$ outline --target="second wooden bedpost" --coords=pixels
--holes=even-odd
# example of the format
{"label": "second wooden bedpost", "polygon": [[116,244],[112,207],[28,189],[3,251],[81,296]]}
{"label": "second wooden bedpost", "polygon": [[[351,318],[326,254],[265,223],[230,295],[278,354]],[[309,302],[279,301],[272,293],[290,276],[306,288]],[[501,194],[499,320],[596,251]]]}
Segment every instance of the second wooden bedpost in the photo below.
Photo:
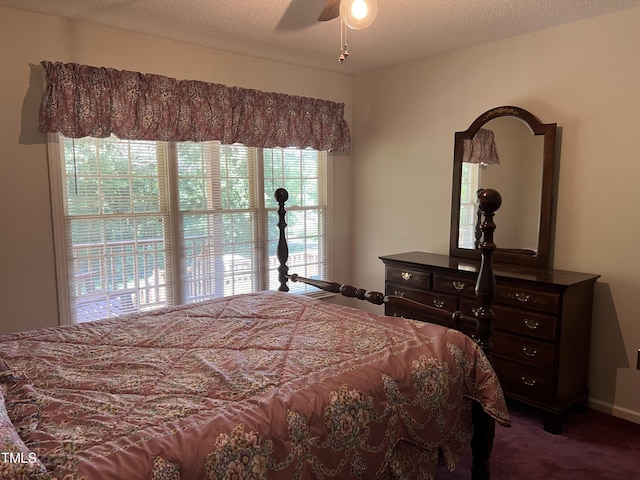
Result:
{"label": "second wooden bedpost", "polygon": [[[496,292],[496,284],[492,264],[492,257],[496,247],[493,237],[496,226],[493,220],[495,211],[499,209],[502,200],[500,195],[496,190],[486,189],[478,192],[479,208],[484,217],[480,226],[483,236],[479,246],[481,250],[482,262],[480,272],[476,284],[475,290],[480,306],[475,314],[477,322],[476,341],[490,360],[493,347],[490,338],[493,332],[494,313],[492,309],[492,305]],[[471,443],[471,447],[473,455],[472,474],[472,480],[489,480],[490,476],[489,462],[495,434],[495,420],[484,411],[478,402],[473,402],[472,413],[474,431]]]}
{"label": "second wooden bedpost", "polygon": [[277,248],[277,256],[279,263],[279,267],[278,267],[280,287],[277,289],[280,291],[288,292],[289,288],[287,284],[288,278],[288,267],[286,264],[288,260],[288,244],[287,244],[285,231],[287,224],[285,219],[286,215],[285,204],[289,197],[288,191],[283,188],[278,188],[275,193],[275,198],[279,206],[278,214],[279,220],[277,225],[279,229],[279,238]]}
{"label": "second wooden bedpost", "polygon": [[492,260],[493,252],[497,249],[494,240],[494,233],[496,226],[493,220],[494,215],[501,205],[502,200],[500,195],[496,190],[485,189],[478,192],[479,209],[483,215],[483,220],[480,225],[480,229],[483,235],[479,247],[481,251],[481,266],[480,273],[476,281],[475,292],[480,305],[475,315],[478,323],[476,332],[477,336],[476,340],[485,353],[490,357],[493,347],[490,338],[493,332],[494,313],[492,307],[496,292],[496,284]]}

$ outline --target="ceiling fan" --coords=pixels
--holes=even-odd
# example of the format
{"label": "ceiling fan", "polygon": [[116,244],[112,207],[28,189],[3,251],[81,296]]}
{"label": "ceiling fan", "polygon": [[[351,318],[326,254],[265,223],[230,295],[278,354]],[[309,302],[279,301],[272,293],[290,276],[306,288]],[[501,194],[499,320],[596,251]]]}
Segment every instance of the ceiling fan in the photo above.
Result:
{"label": "ceiling fan", "polygon": [[328,0],[318,18],[318,21],[328,21],[339,17],[341,25],[341,43],[340,54],[338,59],[341,64],[350,55],[347,50],[346,33],[347,27],[356,30],[365,28],[372,24],[377,12],[377,0]]}
{"label": "ceiling fan", "polygon": [[318,21],[328,21],[340,17],[350,29],[362,29],[368,27],[373,21],[377,12],[377,4],[376,0],[328,0],[318,18]]}

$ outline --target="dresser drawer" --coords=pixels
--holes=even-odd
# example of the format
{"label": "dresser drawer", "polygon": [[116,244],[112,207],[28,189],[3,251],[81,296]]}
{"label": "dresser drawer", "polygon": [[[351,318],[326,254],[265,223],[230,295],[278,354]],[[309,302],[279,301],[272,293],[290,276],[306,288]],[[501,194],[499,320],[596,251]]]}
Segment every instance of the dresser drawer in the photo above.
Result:
{"label": "dresser drawer", "polygon": [[496,306],[493,308],[495,315],[494,326],[498,329],[503,329],[515,333],[528,335],[545,340],[556,341],[557,337],[556,331],[557,317],[532,313],[527,311],[508,308],[506,307]]}
{"label": "dresser drawer", "polygon": [[387,282],[385,289],[385,295],[394,295],[414,300],[429,306],[449,311],[456,311],[458,308],[458,301],[456,297],[436,292],[420,290],[401,285],[395,283]]}
{"label": "dresser drawer", "polygon": [[554,377],[546,373],[535,368],[526,366],[500,357],[496,354],[493,358],[493,366],[501,384],[506,394],[531,400],[542,402],[549,402],[553,400],[553,393]]}
{"label": "dresser drawer", "polygon": [[433,288],[434,290],[455,295],[460,295],[472,297],[475,297],[475,279],[462,276],[452,276],[448,275],[434,274],[433,279]]}
{"label": "dresser drawer", "polygon": [[516,287],[499,285],[497,288],[495,302],[497,303],[532,309],[542,312],[554,314],[559,312],[560,296],[556,293],[548,292]]}
{"label": "dresser drawer", "polygon": [[[556,341],[556,333],[557,317],[535,313],[526,310],[494,305],[492,308],[495,314],[494,327],[498,330],[503,330],[518,334],[522,334],[538,338],[543,340]],[[462,298],[460,308],[463,314],[470,316],[474,316],[475,311],[478,307],[478,301]]]}
{"label": "dresser drawer", "polygon": [[386,266],[386,280],[403,285],[430,290],[431,288],[431,274],[429,273],[403,268],[392,266]]}
{"label": "dresser drawer", "polygon": [[555,363],[555,355],[556,347],[552,344],[535,341],[501,332],[495,332],[491,339],[494,346],[494,354],[535,367],[548,371],[552,371]]}

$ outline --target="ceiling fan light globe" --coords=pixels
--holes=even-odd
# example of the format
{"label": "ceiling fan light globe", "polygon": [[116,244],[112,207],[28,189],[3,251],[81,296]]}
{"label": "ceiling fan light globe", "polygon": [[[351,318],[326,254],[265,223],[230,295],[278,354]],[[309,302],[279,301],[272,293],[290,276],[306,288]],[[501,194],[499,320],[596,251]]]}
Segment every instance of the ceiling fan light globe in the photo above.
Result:
{"label": "ceiling fan light globe", "polygon": [[340,5],[340,15],[345,24],[352,29],[357,30],[366,28],[372,24],[375,19],[377,12],[377,0],[341,0]]}

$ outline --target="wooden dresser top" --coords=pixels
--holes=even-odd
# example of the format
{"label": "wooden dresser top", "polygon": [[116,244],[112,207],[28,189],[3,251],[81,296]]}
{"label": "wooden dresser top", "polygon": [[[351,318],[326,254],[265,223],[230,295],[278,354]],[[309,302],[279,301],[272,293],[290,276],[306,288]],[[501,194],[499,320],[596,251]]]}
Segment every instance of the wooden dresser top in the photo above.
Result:
{"label": "wooden dresser top", "polygon": [[[568,286],[583,282],[595,282],[600,275],[552,269],[547,269],[496,263],[494,261],[493,268],[496,278],[503,277],[509,279],[519,279],[537,283],[561,286]],[[480,267],[480,260],[456,257],[417,251],[381,256],[379,258],[386,264],[400,263],[405,264],[412,264],[417,267],[427,266],[441,270],[477,273]]]}

